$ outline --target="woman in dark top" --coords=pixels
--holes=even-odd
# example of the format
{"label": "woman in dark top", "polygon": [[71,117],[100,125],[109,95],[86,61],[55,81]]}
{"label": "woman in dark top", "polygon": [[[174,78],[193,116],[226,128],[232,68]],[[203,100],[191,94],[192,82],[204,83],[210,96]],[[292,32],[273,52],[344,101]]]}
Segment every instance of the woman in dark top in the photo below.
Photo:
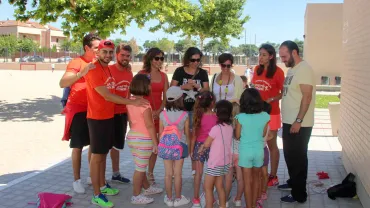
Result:
{"label": "woman in dark top", "polygon": [[[170,86],[179,86],[185,91],[184,96],[184,109],[188,112],[190,123],[190,129],[192,129],[193,112],[193,108],[195,101],[195,96],[198,92],[202,91],[209,90],[209,83],[208,72],[200,67],[201,61],[203,54],[198,48],[194,47],[189,47],[185,53],[183,59],[183,65],[175,70]],[[192,173],[195,174],[195,167],[193,163]]]}

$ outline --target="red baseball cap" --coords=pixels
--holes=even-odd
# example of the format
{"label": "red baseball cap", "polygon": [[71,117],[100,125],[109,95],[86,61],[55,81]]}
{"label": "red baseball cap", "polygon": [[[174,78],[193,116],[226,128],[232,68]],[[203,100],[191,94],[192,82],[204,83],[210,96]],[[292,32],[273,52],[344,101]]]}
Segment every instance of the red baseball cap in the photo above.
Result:
{"label": "red baseball cap", "polygon": [[114,43],[110,40],[104,40],[100,41],[100,43],[98,47],[98,51],[99,50],[103,48],[109,48],[114,49],[115,47]]}

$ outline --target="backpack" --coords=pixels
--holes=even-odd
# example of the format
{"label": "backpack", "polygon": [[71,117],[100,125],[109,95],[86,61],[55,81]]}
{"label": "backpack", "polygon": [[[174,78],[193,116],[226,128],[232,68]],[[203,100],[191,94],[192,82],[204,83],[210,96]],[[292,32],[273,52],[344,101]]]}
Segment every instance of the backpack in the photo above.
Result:
{"label": "backpack", "polygon": [[38,194],[38,202],[36,203],[27,203],[30,204],[36,204],[37,206],[37,208],[65,208],[72,205],[71,198],[72,200],[72,196],[64,194],[60,194],[43,192]]}
{"label": "backpack", "polygon": [[342,182],[341,184],[338,184],[332,187],[327,190],[328,197],[333,200],[337,199],[336,198],[336,197],[351,198],[355,197],[357,195],[356,188],[356,183],[354,182],[355,176],[351,173],[350,172]]}
{"label": "backpack", "polygon": [[168,124],[168,126],[164,127],[163,131],[160,137],[160,141],[158,147],[158,156],[163,159],[168,160],[180,160],[182,156],[183,150],[183,148],[180,141],[182,135],[179,131],[177,127],[178,124],[183,118],[186,114],[186,112],[183,112],[176,122],[170,122],[166,111],[163,111],[163,115],[165,119]]}

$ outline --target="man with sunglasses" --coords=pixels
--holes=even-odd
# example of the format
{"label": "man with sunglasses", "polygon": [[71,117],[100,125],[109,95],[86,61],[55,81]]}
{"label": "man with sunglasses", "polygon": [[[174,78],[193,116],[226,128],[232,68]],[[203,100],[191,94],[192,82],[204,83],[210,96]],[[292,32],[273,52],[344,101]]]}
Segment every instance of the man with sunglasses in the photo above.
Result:
{"label": "man with sunglasses", "polygon": [[88,106],[87,117],[87,121],[89,129],[90,141],[90,148],[92,153],[90,165],[90,169],[93,188],[93,195],[91,202],[96,205],[103,207],[113,207],[114,205],[106,196],[119,194],[119,190],[111,188],[105,179],[106,159],[107,154],[113,145],[114,129],[114,120],[115,104],[122,104],[126,105],[130,104],[135,105],[148,105],[147,101],[143,99],[131,100],[115,94],[116,81],[112,75],[111,71],[108,66],[113,57],[115,47],[112,41],[104,40],[100,42],[98,49],[98,58],[96,62],[88,65],[89,71],[85,76],[86,82],[86,87]]}

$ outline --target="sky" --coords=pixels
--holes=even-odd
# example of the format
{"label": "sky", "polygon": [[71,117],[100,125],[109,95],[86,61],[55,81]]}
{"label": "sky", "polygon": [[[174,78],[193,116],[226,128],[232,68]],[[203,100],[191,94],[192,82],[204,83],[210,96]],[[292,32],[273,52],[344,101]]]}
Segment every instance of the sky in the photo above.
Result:
{"label": "sky", "polygon": [[[247,0],[247,1],[244,7],[243,15],[249,15],[250,19],[244,26],[245,30],[240,39],[232,38],[229,44],[235,46],[246,43],[250,43],[258,45],[268,41],[276,43],[280,43],[286,40],[303,39],[304,29],[304,18],[306,6],[307,3],[343,3],[343,0]],[[139,29],[134,21],[127,29],[125,35],[120,34],[118,30],[110,36],[110,39],[120,38],[124,40],[128,40],[135,36],[138,45],[142,45],[147,40],[155,40],[163,38],[167,38],[176,42],[181,38],[180,33],[174,34],[167,34],[162,31],[159,31],[152,33],[148,30],[151,26],[155,25],[155,21],[148,21],[144,28]],[[0,6],[0,20],[15,19],[13,15],[14,9],[12,5],[9,5],[7,0],[3,0]],[[57,22],[50,24],[61,29],[61,21]],[[209,41],[211,39],[207,39],[205,42]]]}

